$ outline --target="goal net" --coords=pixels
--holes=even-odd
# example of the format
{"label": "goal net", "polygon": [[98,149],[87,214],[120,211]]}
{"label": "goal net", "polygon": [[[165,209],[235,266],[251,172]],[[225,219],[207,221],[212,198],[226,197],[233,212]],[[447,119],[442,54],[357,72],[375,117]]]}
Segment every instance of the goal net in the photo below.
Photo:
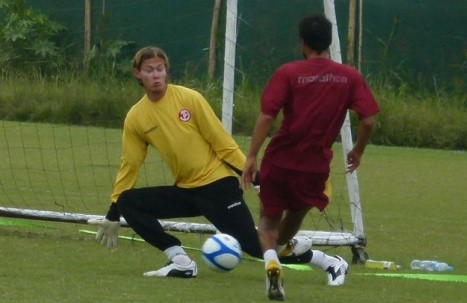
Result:
{"label": "goal net", "polygon": [[[0,216],[65,222],[84,223],[91,218],[100,217],[106,212],[118,168],[121,149],[121,130],[101,127],[79,126],[28,122],[0,121],[0,157],[4,160],[0,161]],[[341,132],[341,143],[336,143],[334,150],[336,156],[332,164],[331,181],[334,193],[330,204],[324,213],[311,212],[303,224],[304,228],[299,234],[309,236],[315,245],[330,246],[351,246],[355,257],[360,260],[365,241],[357,178],[355,173],[348,175],[344,174],[345,164],[342,156],[352,147],[349,116],[348,115]],[[240,71],[235,62],[236,51],[239,47],[237,40],[238,30],[247,23],[237,13],[237,1],[229,0],[226,4],[226,15],[222,120],[227,130],[231,131],[232,123],[235,119],[235,101],[244,98],[235,91],[235,73]],[[156,152],[151,149],[139,175],[136,187],[170,184],[173,180],[170,171]],[[170,221],[161,221],[166,230],[214,234],[217,229],[201,218],[186,222],[182,220]],[[334,27],[332,58],[337,61],[341,61],[336,18],[332,1],[324,0],[325,13],[333,23]],[[246,199],[255,217],[258,212],[257,196],[252,192],[245,192]],[[244,151],[248,148],[250,137],[233,134]],[[123,218],[122,225],[128,226]],[[250,106],[258,106],[257,101]]]}

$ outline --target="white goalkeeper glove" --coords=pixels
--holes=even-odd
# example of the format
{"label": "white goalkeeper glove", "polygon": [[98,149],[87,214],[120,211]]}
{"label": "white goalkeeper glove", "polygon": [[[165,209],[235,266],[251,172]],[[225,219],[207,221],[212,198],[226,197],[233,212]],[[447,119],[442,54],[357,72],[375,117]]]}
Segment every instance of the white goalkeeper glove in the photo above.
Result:
{"label": "white goalkeeper glove", "polygon": [[115,203],[112,203],[109,210],[108,215],[104,218],[97,218],[89,219],[87,222],[92,225],[96,225],[99,227],[95,237],[101,244],[109,249],[114,249],[117,247],[118,237],[118,233],[120,226],[120,215],[117,208]]}

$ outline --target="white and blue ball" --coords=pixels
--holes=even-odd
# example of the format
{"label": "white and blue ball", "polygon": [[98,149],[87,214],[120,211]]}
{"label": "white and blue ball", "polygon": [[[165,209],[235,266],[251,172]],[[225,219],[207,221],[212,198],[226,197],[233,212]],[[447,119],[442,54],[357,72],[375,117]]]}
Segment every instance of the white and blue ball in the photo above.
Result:
{"label": "white and blue ball", "polygon": [[205,241],[202,247],[202,257],[205,262],[210,268],[220,272],[228,272],[232,270],[240,263],[242,255],[241,247],[238,241],[233,237],[227,234],[220,233],[212,236]]}

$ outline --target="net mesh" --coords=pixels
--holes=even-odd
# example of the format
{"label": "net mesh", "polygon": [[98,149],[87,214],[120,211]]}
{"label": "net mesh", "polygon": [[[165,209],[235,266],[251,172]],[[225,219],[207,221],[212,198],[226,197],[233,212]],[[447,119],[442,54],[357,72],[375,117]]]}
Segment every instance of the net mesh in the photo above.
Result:
{"label": "net mesh", "polygon": [[[0,121],[0,148],[0,155],[4,161],[0,162],[0,215],[72,222],[85,222],[88,217],[106,213],[110,200],[110,195],[119,165],[121,141],[121,129],[116,129],[101,127],[29,122]],[[360,209],[359,201],[349,202],[343,164],[341,144],[335,144],[335,159],[332,164],[331,182],[334,190],[330,205],[325,212],[311,215],[306,218],[303,226],[307,229],[306,234],[317,239],[319,244],[336,245],[335,236],[342,240],[341,245],[351,244],[357,241],[351,233],[354,229],[354,211],[349,216],[349,204]],[[262,27],[253,26],[257,14],[251,11],[244,11],[241,6],[238,18],[237,63],[236,71],[238,80],[249,77],[242,73],[242,66],[247,60],[252,49],[273,50],[266,35],[261,35]],[[172,184],[172,175],[158,154],[151,149],[139,176],[137,186],[151,186]],[[287,6],[288,19],[270,18],[277,21],[270,25],[278,29],[272,31],[276,36],[296,40],[296,24],[286,23],[298,19],[290,16],[300,14],[299,6],[310,6],[302,1],[295,1],[298,6]],[[278,57],[275,52],[263,60],[269,63],[261,66],[267,69],[263,74],[269,74],[278,63],[295,58],[300,55],[294,47]],[[197,229],[205,229],[208,233],[214,230],[203,218],[195,218],[187,222],[179,221],[183,226],[167,222],[167,228],[179,228],[185,232],[192,222]],[[255,192],[245,192],[246,200],[256,218],[258,214],[258,200]],[[256,106],[256,102],[251,102],[242,92],[234,91],[235,106]],[[251,139],[245,136],[235,135],[236,140],[245,152]],[[12,104],[24,97],[23,93],[14,89],[14,95],[9,97]],[[274,11],[276,17],[284,12],[283,7],[279,4]],[[264,37],[264,40],[252,40],[247,38],[253,34]],[[82,96],[87,103],[88,94],[84,89]],[[251,109],[248,119],[253,121],[255,117]],[[236,122],[234,106],[233,118],[234,130]],[[319,7],[318,11],[322,10],[322,2],[317,1]],[[184,43],[175,39],[170,43]],[[163,48],[170,46],[161,43]],[[318,232],[324,229],[331,232]]]}

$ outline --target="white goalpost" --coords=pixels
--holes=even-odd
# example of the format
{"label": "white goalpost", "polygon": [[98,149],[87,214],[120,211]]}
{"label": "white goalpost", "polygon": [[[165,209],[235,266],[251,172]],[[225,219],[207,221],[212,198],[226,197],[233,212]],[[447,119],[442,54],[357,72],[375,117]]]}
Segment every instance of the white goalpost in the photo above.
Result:
{"label": "white goalpost", "polygon": [[[18,122],[0,121],[0,141],[4,141],[0,147],[0,156],[7,160],[0,162],[0,217],[7,217],[75,223],[86,223],[89,219],[98,217],[102,207],[109,198],[109,191],[112,187],[118,163],[120,149],[121,130],[110,130],[102,128],[75,127],[71,131],[69,126],[26,124]],[[366,243],[357,176],[356,172],[345,175],[350,210],[351,230],[342,229],[329,231],[303,230],[298,234],[311,238],[313,245],[324,246],[350,246],[353,254],[353,263],[362,263],[368,258],[364,250]],[[222,107],[222,122],[227,132],[232,133],[232,126],[235,90],[236,55],[238,22],[237,9],[237,0],[226,0],[226,15]],[[169,231],[189,232],[205,234],[217,233],[215,227],[210,224],[169,221],[160,221],[164,228]],[[325,14],[333,23],[333,39],[331,47],[331,57],[334,61],[342,62],[338,34],[334,0],[323,0]],[[353,146],[349,113],[341,129],[342,147],[345,167],[346,154]],[[144,168],[139,177],[154,185],[154,181],[169,183],[165,171],[159,172]],[[149,156],[144,167],[150,166],[155,162],[161,167],[160,160]],[[78,162],[85,162],[84,167],[73,167]],[[41,199],[48,202],[46,208],[40,203]],[[122,217],[122,226],[129,226]],[[59,184],[58,189],[54,187],[55,182]],[[87,201],[96,201],[87,205]],[[23,201],[16,203],[15,199]],[[53,160],[44,161],[49,158]]]}
{"label": "white goalpost", "polygon": [[[350,204],[349,203],[353,228],[352,234],[358,241],[352,245],[352,250],[354,257],[354,263],[359,263],[366,260],[367,256],[363,249],[366,243],[366,240],[363,227],[363,217],[360,199],[358,180],[356,171],[346,175],[347,186]],[[337,20],[335,10],[334,0],[323,0],[324,6],[325,14],[331,22],[333,26],[332,39],[332,43],[330,48],[331,58],[338,63],[342,63],[340,43],[338,32]],[[353,144],[351,130],[351,126],[349,112],[347,112],[344,122],[341,128],[341,135],[344,165],[346,162],[346,157],[348,152],[353,148]]]}
{"label": "white goalpost", "polygon": [[224,55],[223,93],[222,112],[222,122],[227,132],[231,134],[232,132],[233,107],[235,75],[235,60],[237,36],[237,0],[227,0],[226,21],[225,46]]}

